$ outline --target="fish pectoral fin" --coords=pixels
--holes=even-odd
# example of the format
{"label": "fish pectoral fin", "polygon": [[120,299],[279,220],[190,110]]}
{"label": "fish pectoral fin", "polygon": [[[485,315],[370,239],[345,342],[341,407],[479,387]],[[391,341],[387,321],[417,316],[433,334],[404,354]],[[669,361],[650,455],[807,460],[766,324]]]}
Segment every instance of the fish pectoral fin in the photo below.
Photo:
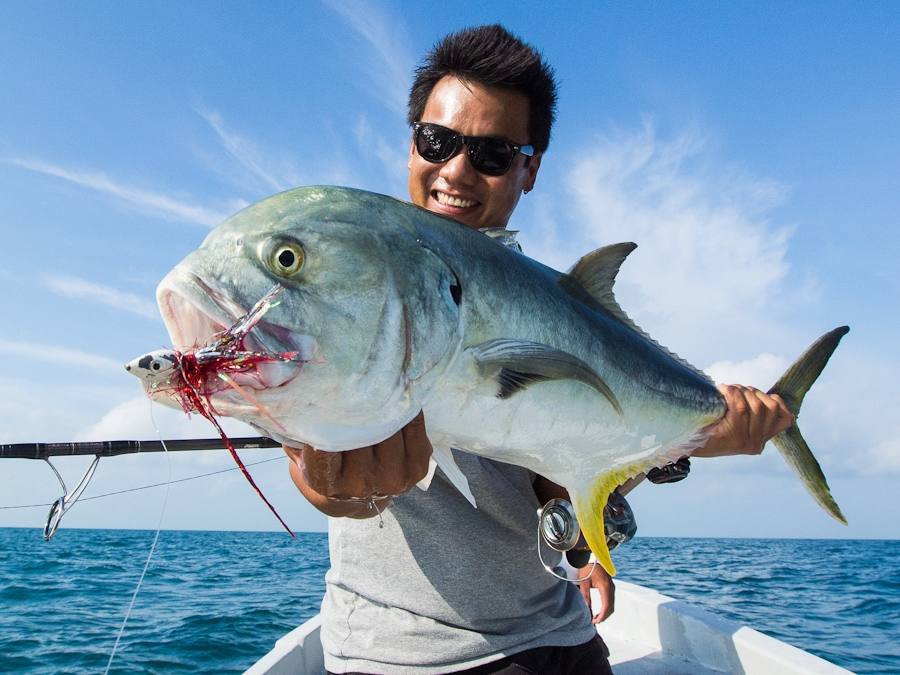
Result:
{"label": "fish pectoral fin", "polygon": [[433,479],[434,474],[437,467],[437,463],[433,456],[429,459],[429,463],[426,475],[421,480],[416,483],[416,486],[423,491],[427,491],[429,488]]}
{"label": "fish pectoral fin", "polygon": [[572,379],[592,387],[602,395],[616,411],[619,416],[623,416],[623,411],[614,393],[598,373],[589,365],[576,356],[541,343],[512,339],[495,339],[472,347],[471,352],[484,376],[495,378],[499,388],[497,394],[499,398],[505,399],[535,383],[543,381]]}
{"label": "fish pectoral fin", "polygon": [[435,467],[440,467],[443,472],[448,479],[472,505],[473,507],[478,508],[474,497],[468,484],[468,480],[457,465],[450,448],[447,448],[438,446],[433,448],[432,456],[429,468],[429,474],[417,484],[421,487],[423,482],[427,480],[428,484],[421,489],[427,489],[431,482],[429,475],[433,477],[434,470],[431,465],[433,462]]}

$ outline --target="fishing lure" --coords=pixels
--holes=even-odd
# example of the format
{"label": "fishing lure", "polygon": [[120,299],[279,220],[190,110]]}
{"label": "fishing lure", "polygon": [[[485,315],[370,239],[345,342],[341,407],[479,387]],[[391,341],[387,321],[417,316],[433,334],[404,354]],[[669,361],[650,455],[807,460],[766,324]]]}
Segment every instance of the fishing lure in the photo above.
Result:
{"label": "fishing lure", "polygon": [[148,395],[168,394],[176,398],[185,412],[199,414],[212,423],[241,472],[259,496],[289,534],[295,535],[257,485],[216,418],[216,412],[210,399],[211,394],[222,389],[222,383],[232,388],[267,419],[276,422],[265,408],[250,391],[236,382],[232,375],[253,370],[261,363],[302,361],[299,351],[275,353],[244,349],[244,339],[269,309],[277,306],[276,298],[285,288],[277,284],[245,314],[226,330],[212,336],[208,345],[181,351],[173,349],[159,349],[134,359],[125,365],[125,369],[142,380]]}

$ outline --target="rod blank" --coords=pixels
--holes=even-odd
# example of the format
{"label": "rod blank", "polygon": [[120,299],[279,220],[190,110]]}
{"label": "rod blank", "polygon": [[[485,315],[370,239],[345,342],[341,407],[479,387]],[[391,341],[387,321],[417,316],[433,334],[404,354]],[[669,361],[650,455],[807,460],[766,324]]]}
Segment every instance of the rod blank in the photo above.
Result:
{"label": "rod blank", "polygon": [[[86,455],[106,457],[147,452],[163,452],[166,448],[170,451],[216,450],[226,448],[221,438],[200,439],[146,440],[121,440],[90,442],[31,443],[0,444],[0,459],[9,458],[36,459],[41,460],[49,457]],[[281,443],[266,437],[244,437],[230,439],[235,449],[260,449],[281,447]]]}

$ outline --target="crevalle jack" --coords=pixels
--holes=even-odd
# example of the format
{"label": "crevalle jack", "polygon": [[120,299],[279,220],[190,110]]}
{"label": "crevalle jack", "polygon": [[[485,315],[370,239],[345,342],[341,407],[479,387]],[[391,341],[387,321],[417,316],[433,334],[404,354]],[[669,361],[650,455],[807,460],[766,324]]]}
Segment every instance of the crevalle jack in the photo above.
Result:
{"label": "crevalle jack", "polygon": [[[620,265],[636,246],[627,242],[601,248],[581,258],[567,273],[555,271],[462,224],[389,197],[341,187],[308,187],[286,191],[248,207],[221,224],[160,282],[156,298],[177,354],[202,349],[217,339],[275,286],[282,287],[277,300],[239,339],[240,354],[290,354],[290,358],[246,360],[224,379],[210,376],[196,382],[212,412],[241,419],[281,442],[340,452],[381,442],[423,410],[436,463],[471,501],[473,497],[449,450],[456,448],[531,469],[568,489],[588,543],[607,572],[615,573],[605,540],[602,512],[611,491],[627,479],[685,456],[705,443],[711,426],[725,414],[724,398],[706,375],[655,342],[631,321],[615,300],[612,287]],[[794,413],[848,328],[842,326],[821,337],[770,390],[781,395]],[[820,468],[795,425],[772,440],[821,506],[845,523]],[[143,379],[152,397],[170,405],[184,406],[154,375]],[[155,355],[162,369],[170,364],[169,352]]]}

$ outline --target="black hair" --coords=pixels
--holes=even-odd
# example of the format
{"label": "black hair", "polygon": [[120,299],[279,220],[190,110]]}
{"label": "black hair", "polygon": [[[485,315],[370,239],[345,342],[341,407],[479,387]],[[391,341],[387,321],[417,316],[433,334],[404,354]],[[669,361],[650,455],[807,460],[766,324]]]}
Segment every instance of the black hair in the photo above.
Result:
{"label": "black hair", "polygon": [[498,24],[466,28],[446,36],[431,49],[417,68],[408,103],[408,121],[411,125],[421,120],[427,100],[438,81],[448,75],[490,86],[503,88],[523,94],[529,101],[528,142],[539,152],[544,152],[549,144],[551,128],[556,114],[557,87],[553,70],[536,49],[523,41]]}

